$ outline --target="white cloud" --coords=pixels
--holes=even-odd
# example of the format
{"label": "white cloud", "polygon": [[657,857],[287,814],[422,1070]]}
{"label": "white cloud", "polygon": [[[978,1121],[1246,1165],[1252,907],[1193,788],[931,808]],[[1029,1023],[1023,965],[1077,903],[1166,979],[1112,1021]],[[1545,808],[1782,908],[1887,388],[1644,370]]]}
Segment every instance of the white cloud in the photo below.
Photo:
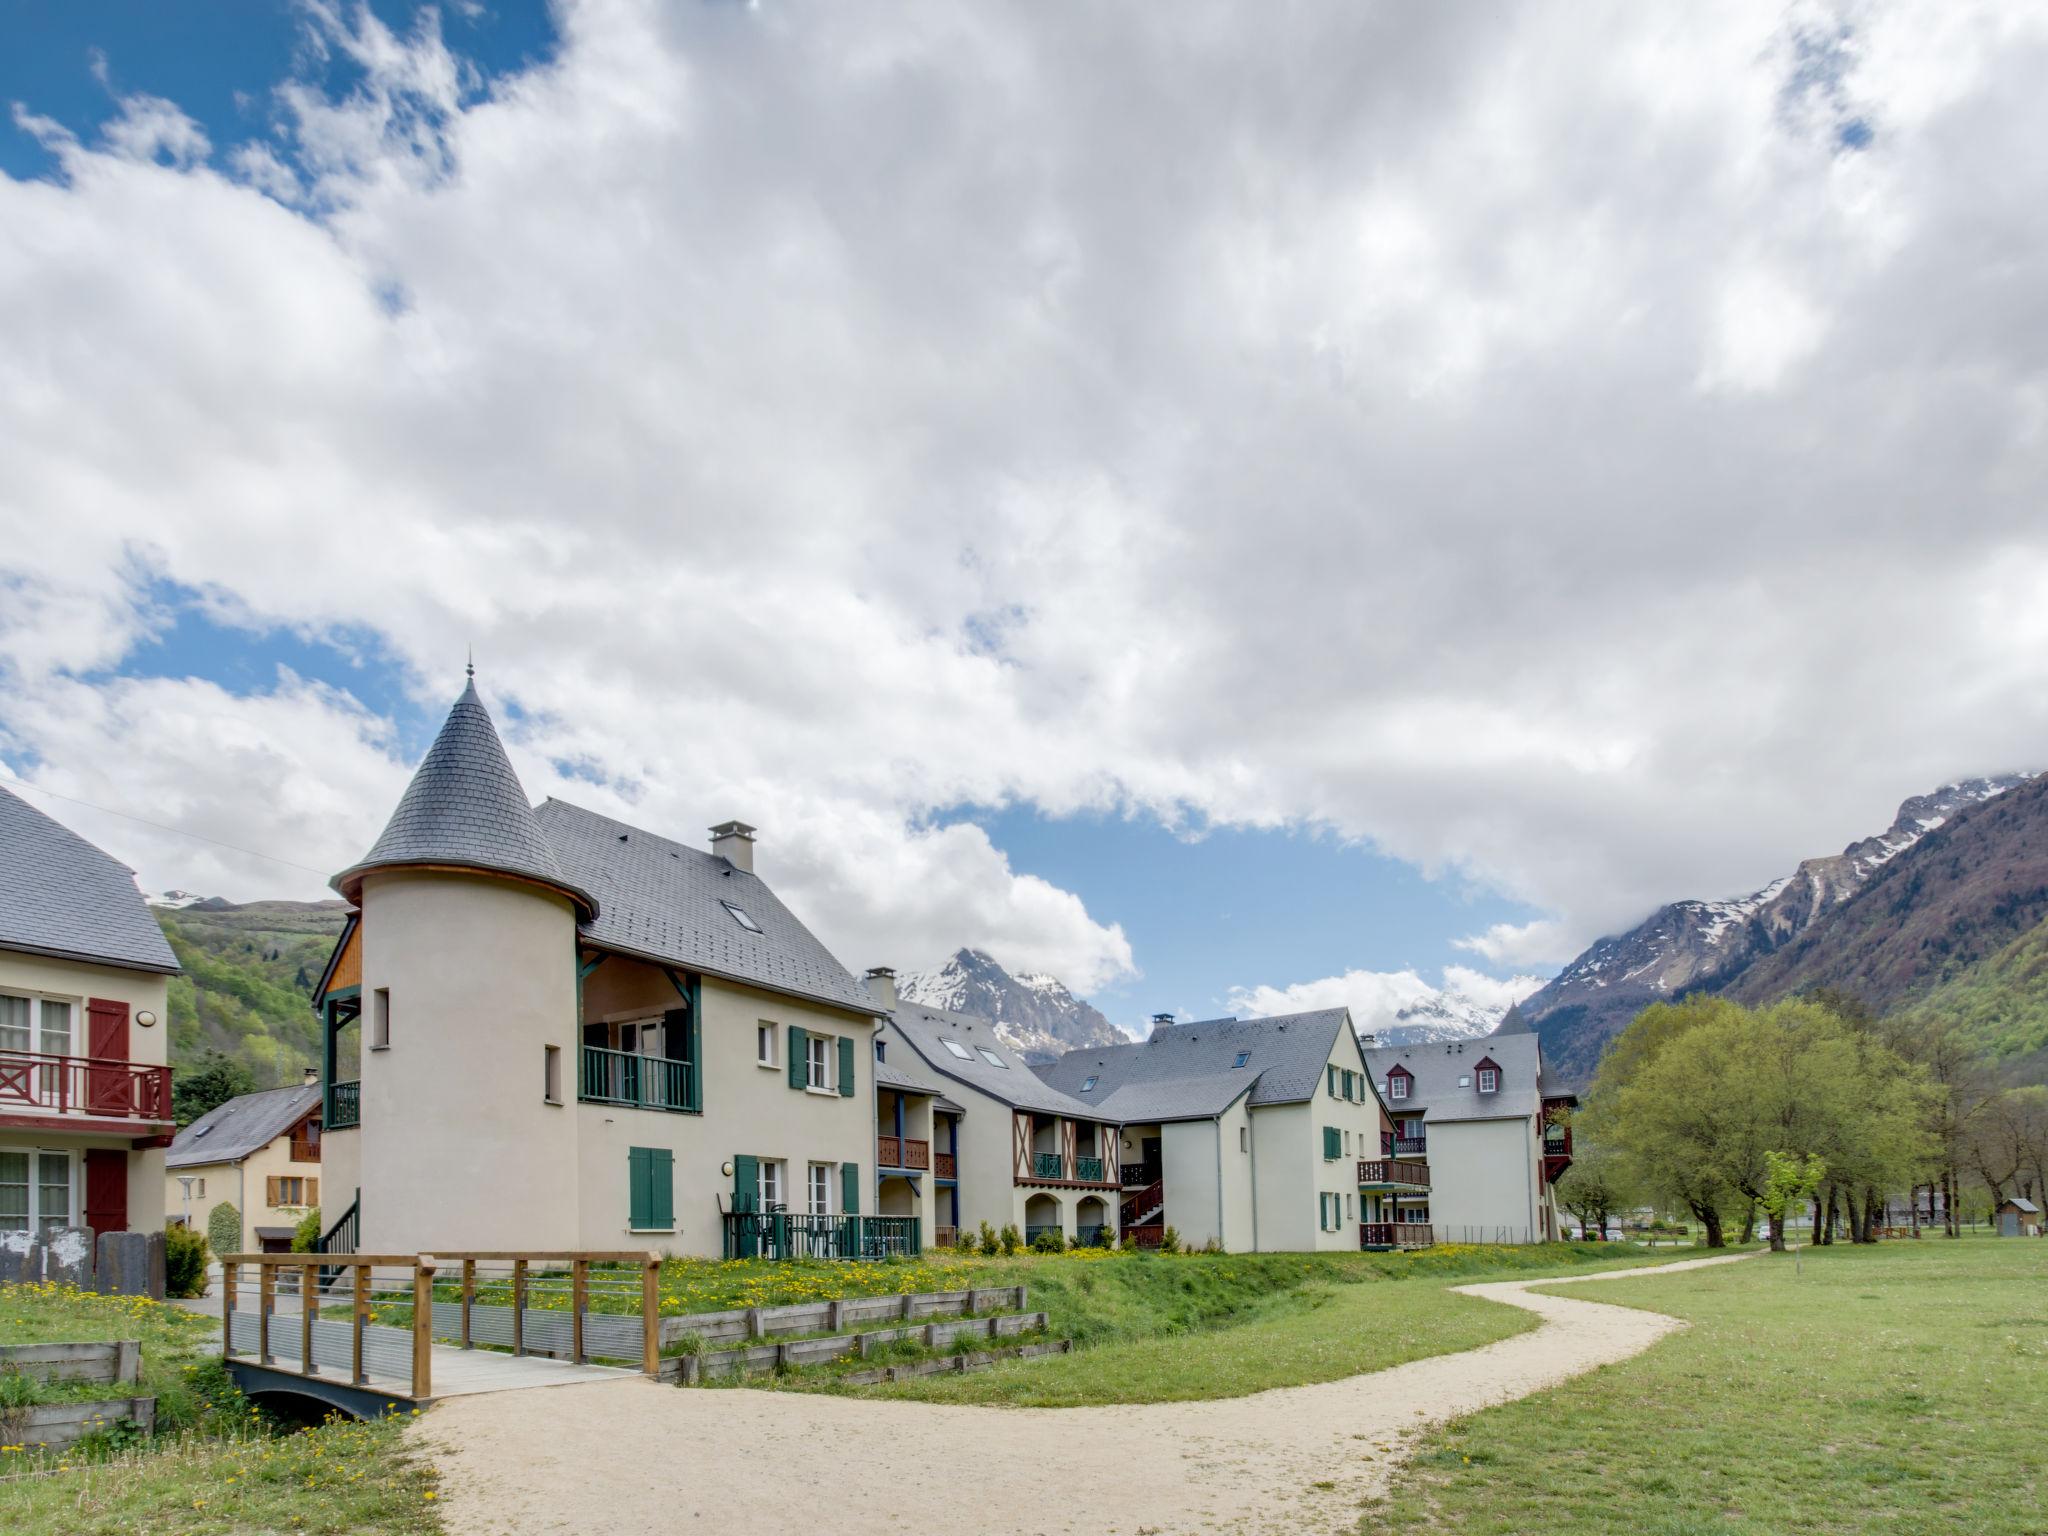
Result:
{"label": "white cloud", "polygon": [[1526,974],[1502,979],[1456,965],[1443,968],[1438,985],[1427,983],[1413,967],[1391,972],[1360,970],[1283,986],[1265,984],[1232,990],[1229,1004],[1239,1016],[1263,1017],[1338,1007],[1347,1007],[1360,1033],[1380,1033],[1398,1024],[1403,1010],[1434,1007],[1463,1020],[1492,1022],[1511,1005],[1542,987],[1544,977]]}
{"label": "white cloud", "polygon": [[[1798,112],[1785,107],[1793,25],[1773,6],[1406,12],[1396,28],[1308,12],[1281,24],[1228,5],[1113,10],[723,7],[575,0],[550,63],[483,83],[427,27],[393,34],[364,12],[311,8],[366,81],[343,99],[289,86],[271,148],[205,157],[184,108],[137,98],[102,139],[74,144],[23,104],[63,174],[0,186],[0,712],[13,758],[135,804],[175,803],[227,838],[324,865],[350,856],[388,808],[400,768],[354,702],[289,683],[242,701],[189,684],[131,692],[106,672],[152,628],[151,577],[197,587],[241,622],[378,636],[436,708],[473,640],[487,685],[522,712],[514,746],[536,794],[569,762],[647,824],[682,833],[738,813],[853,959],[927,964],[962,939],[1077,982],[1130,972],[1122,931],[931,813],[962,800],[1322,828],[1528,902],[1542,921],[1469,941],[1494,966],[1530,966],[1683,893],[1742,890],[1884,823],[1897,799],[1958,774],[2036,761],[2048,730],[2048,655],[1986,617],[2046,555],[2038,327],[2048,206],[2043,19],[1949,5],[1875,17]],[[290,727],[276,757],[206,748]],[[1853,154],[1838,142],[1848,110],[1874,132]]]}
{"label": "white cloud", "polygon": [[1582,941],[1575,941],[1562,924],[1552,919],[1536,919],[1522,924],[1496,923],[1479,933],[1453,939],[1453,947],[1472,952],[1497,965],[1556,966],[1572,958],[1583,945]]}

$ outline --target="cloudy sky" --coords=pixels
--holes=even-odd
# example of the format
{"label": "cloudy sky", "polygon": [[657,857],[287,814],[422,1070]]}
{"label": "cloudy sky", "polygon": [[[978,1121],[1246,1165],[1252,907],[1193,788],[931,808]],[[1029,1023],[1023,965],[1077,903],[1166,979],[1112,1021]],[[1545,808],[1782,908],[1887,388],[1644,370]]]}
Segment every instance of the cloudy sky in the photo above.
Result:
{"label": "cloudy sky", "polygon": [[1349,998],[1365,1018],[1444,980],[1496,1001],[1666,898],[1733,894],[1887,823],[1898,800],[1954,776],[2048,763],[2048,155],[2048,14],[2041,5],[819,5],[587,0],[540,6],[265,0],[203,9],[44,2],[0,26],[0,776],[164,885],[234,896],[312,895],[371,841],[459,684],[467,646],[527,784],[686,838],[731,815],[761,826],[760,866],[850,964],[929,965],[963,942],[1065,977],[1117,1017]]}

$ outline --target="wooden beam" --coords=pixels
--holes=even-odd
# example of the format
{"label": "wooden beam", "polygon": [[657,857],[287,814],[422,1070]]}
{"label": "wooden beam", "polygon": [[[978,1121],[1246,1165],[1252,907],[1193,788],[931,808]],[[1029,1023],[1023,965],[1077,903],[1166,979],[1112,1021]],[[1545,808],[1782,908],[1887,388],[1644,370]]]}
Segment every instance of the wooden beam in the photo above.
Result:
{"label": "wooden beam", "polygon": [[367,1381],[364,1360],[364,1341],[369,1312],[368,1299],[369,1265],[359,1265],[354,1268],[351,1289],[352,1345],[351,1376],[353,1384],[362,1385]]}
{"label": "wooden beam", "polygon": [[302,1314],[301,1339],[301,1375],[311,1376],[319,1374],[314,1359],[314,1322],[318,1309],[316,1290],[317,1276],[315,1263],[309,1262],[301,1267],[300,1295]]}
{"label": "wooden beam", "polygon": [[662,1261],[658,1254],[650,1253],[645,1258],[642,1285],[643,1350],[643,1372],[650,1378],[658,1379],[660,1371],[659,1273]]}
{"label": "wooden beam", "polygon": [[412,1350],[412,1397],[416,1400],[426,1400],[432,1396],[432,1289],[435,1266],[426,1256],[421,1256],[414,1268],[414,1308]]}

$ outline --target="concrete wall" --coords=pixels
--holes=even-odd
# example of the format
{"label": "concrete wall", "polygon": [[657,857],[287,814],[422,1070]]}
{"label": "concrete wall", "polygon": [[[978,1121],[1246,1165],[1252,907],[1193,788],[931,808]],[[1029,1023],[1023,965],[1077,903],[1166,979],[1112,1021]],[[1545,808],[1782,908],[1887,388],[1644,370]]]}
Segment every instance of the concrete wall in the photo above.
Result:
{"label": "concrete wall", "polygon": [[1161,1127],[1162,1178],[1166,1200],[1164,1221],[1175,1228],[1182,1245],[1189,1248],[1202,1248],[1212,1241],[1223,1247],[1226,1241],[1226,1219],[1222,1204],[1218,1168],[1217,1121],[1205,1120],[1167,1123]]}
{"label": "concrete wall", "polygon": [[[130,1010],[128,1059],[136,1064],[167,1065],[169,1047],[168,978],[163,975],[0,950],[0,990],[66,999],[72,1003],[72,1056],[88,1055],[89,1038],[86,1000],[100,998],[126,1002]],[[84,1151],[95,1148],[119,1149],[127,1155],[129,1229],[142,1232],[160,1231],[164,1225],[163,1152],[161,1148],[137,1148],[132,1138],[83,1135],[61,1129],[62,1117],[53,1116],[49,1130],[0,1131],[0,1147],[72,1152],[74,1159],[73,1220],[83,1221]],[[140,1025],[135,1017],[146,1010],[158,1021],[151,1028]]]}
{"label": "concrete wall", "polygon": [[1250,1148],[1251,1116],[1246,1101],[1240,1100],[1217,1121],[1220,1135],[1221,1205],[1223,1216],[1222,1246],[1233,1252],[1257,1251],[1260,1241],[1252,1181],[1253,1154]]}
{"label": "concrete wall", "polygon": [[[576,1102],[573,1055],[565,1069],[568,1109],[577,1125],[579,1227],[573,1245],[593,1249],[640,1248],[704,1256],[722,1253],[721,1208],[729,1208],[734,1179],[723,1167],[739,1153],[785,1164],[785,1203],[793,1210],[805,1210],[807,1167],[812,1162],[832,1164],[832,1210],[842,1208],[838,1167],[850,1161],[860,1168],[861,1212],[875,1214],[877,1198],[872,1018],[707,977],[701,983],[702,1114]],[[674,986],[660,968],[614,956],[593,972],[584,983],[584,1018],[614,1022],[653,1017],[680,1004]],[[821,1035],[854,1039],[855,1092],[850,1096],[788,1086],[788,1028],[793,1025]],[[675,1232],[630,1230],[629,1148],[666,1147],[673,1154]],[[758,1065],[756,1027],[763,1022],[777,1028],[776,1066]],[[531,1077],[539,1085],[537,1052]]]}
{"label": "concrete wall", "polygon": [[1538,1139],[1529,1118],[1488,1121],[1428,1122],[1428,1155],[1432,1184],[1429,1206],[1432,1226],[1439,1241],[1480,1242],[1540,1242],[1548,1235],[1543,1217],[1547,1196],[1539,1189]]}
{"label": "concrete wall", "polygon": [[[360,1251],[397,1252],[473,1249],[570,1249],[578,1246],[579,1149],[572,1077],[564,1106],[542,1103],[543,1045],[559,1046],[571,1071],[576,1048],[575,921],[567,899],[518,882],[462,874],[392,871],[369,874],[362,889],[363,983],[360,1160],[363,1197]],[[377,989],[390,990],[390,1048],[373,1049]]]}

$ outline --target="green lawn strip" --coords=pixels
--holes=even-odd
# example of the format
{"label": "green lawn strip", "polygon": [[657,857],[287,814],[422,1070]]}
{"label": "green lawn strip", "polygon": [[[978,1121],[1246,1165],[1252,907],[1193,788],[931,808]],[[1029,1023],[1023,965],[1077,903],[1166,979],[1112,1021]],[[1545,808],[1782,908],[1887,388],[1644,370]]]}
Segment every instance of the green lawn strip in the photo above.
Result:
{"label": "green lawn strip", "polygon": [[2015,1240],[1928,1240],[1804,1251],[1798,1274],[1790,1257],[1762,1255],[1744,1264],[1556,1292],[1670,1314],[1693,1324],[1637,1358],[1435,1431],[1361,1527],[1366,1533],[1456,1532],[1466,1536],[1544,1531],[1669,1536],[1952,1530],[1999,1536],[2038,1532],[2048,1449],[2039,1432],[2048,1409],[2048,1244]]}
{"label": "green lawn strip", "polygon": [[166,1304],[39,1286],[0,1286],[0,1344],[130,1339],[143,1342],[140,1386],[67,1384],[38,1394],[39,1401],[151,1394],[157,1399],[157,1435],[137,1443],[118,1427],[57,1454],[0,1444],[0,1531],[75,1533],[79,1536],[206,1531],[405,1532],[435,1530],[433,1474],[403,1448],[400,1424],[359,1425],[339,1420],[297,1433],[253,1407],[233,1385],[218,1357],[210,1321]]}

